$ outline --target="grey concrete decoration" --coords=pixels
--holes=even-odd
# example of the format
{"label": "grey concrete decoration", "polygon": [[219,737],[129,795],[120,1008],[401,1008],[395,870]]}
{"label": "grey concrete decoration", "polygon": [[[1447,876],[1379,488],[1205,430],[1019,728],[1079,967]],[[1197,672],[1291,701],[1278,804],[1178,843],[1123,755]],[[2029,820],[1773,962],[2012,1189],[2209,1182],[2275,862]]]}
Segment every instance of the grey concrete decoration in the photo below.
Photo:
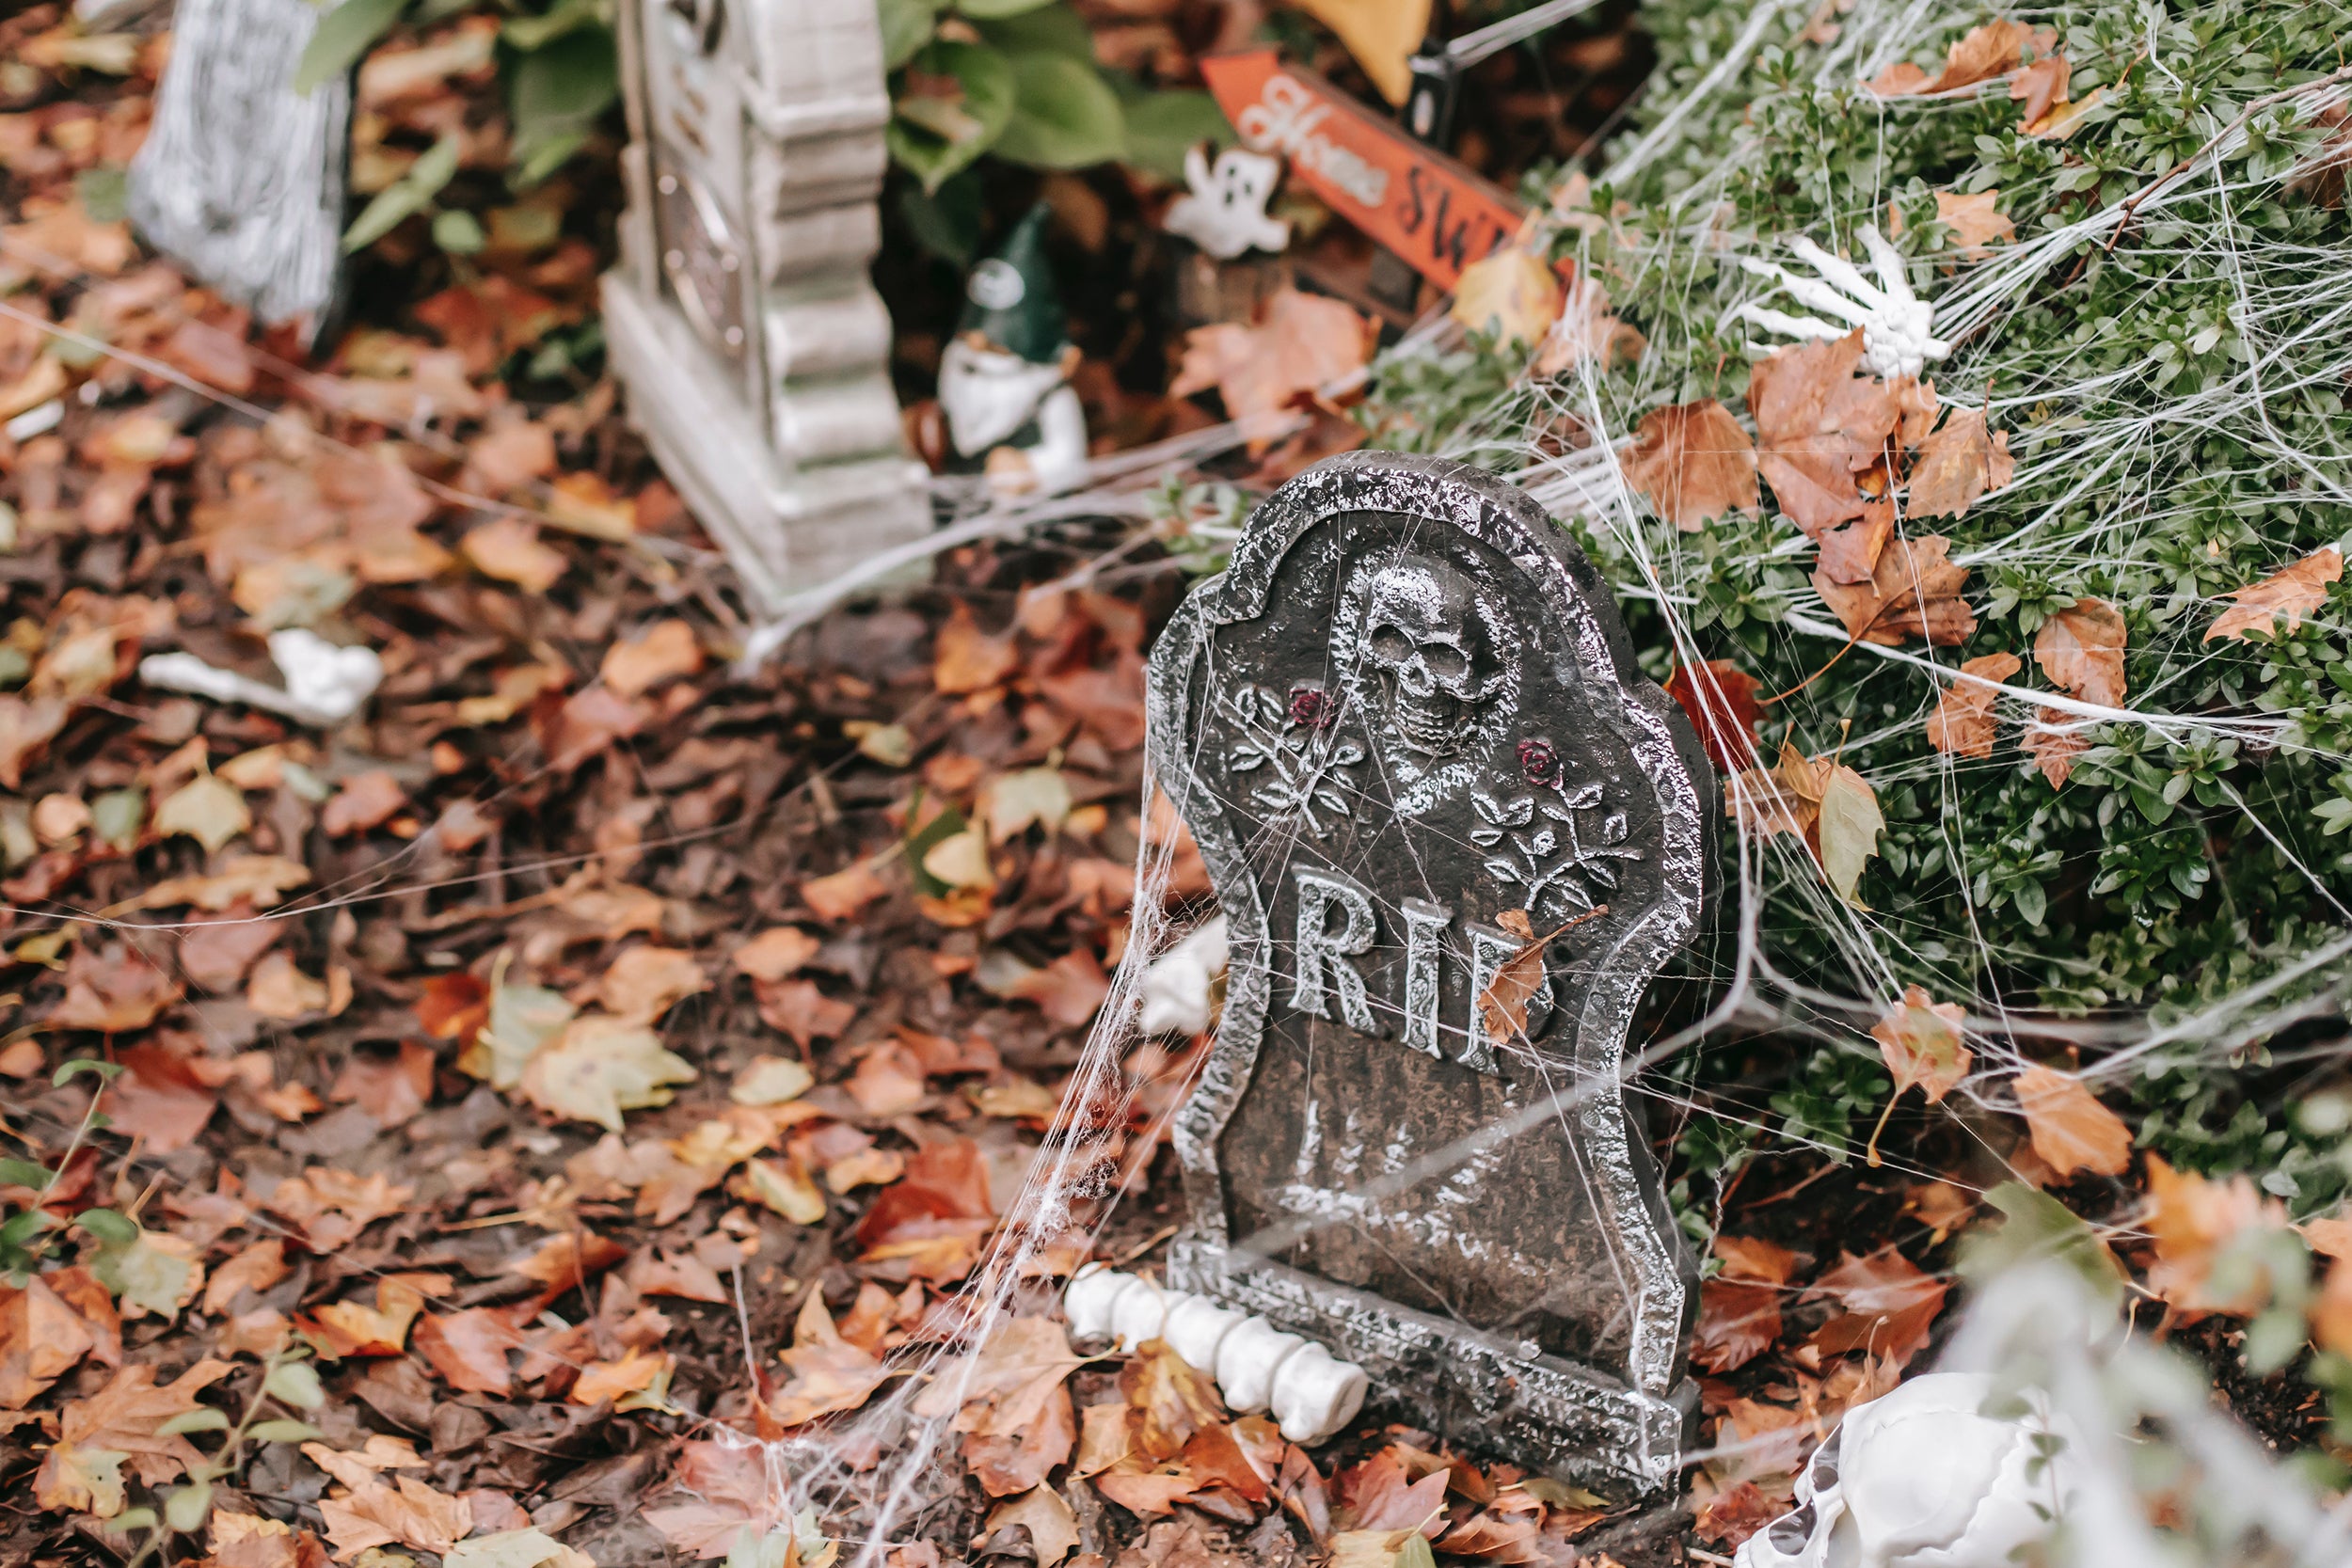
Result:
{"label": "grey concrete decoration", "polygon": [[[1194,591],[1154,649],[1149,694],[1152,768],[1199,842],[1232,930],[1225,1017],[1200,1084],[1176,1123],[1189,1222],[1168,1256],[1168,1279],[1319,1339],[1372,1373],[1374,1408],[1536,1469],[1617,1495],[1661,1489],[1673,1479],[1694,1394],[1683,1372],[1696,1276],[1620,1085],[1629,1031],[1648,981],[1699,929],[1708,901],[1718,806],[1714,773],[1680,709],[1640,672],[1613,598],[1576,546],[1526,494],[1479,470],[1439,460],[1358,452],[1321,462],[1269,497],[1250,517],[1225,574]],[[1517,910],[1543,935],[1583,914],[1552,942],[1523,1031],[1493,1038],[1475,1002],[1521,943],[1502,923]]]}
{"label": "grey concrete decoration", "polygon": [[309,0],[179,0],[170,55],[156,94],[151,132],[128,170],[128,215],[149,242],[212,290],[270,324],[301,323],[310,340],[329,326],[340,298],[352,85],[341,78],[300,95],[291,86],[297,63],[324,11]]}
{"label": "grey concrete decoration", "polygon": [[630,141],[622,160],[629,204],[622,228],[622,263],[603,280],[609,355],[628,390],[631,417],[690,506],[725,546],[755,605],[773,613],[787,597],[932,527],[924,469],[908,455],[887,368],[892,325],[866,270],[881,241],[875,204],[886,159],[882,131],[889,116],[874,0],[620,0],[619,33]]}

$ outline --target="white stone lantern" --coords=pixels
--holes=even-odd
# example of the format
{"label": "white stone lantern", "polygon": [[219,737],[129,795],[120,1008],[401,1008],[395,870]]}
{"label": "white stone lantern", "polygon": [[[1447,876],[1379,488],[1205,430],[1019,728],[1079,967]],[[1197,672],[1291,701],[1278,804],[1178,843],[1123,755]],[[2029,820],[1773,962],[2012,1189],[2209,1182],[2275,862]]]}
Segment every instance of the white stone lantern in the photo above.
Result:
{"label": "white stone lantern", "polygon": [[630,415],[683,499],[725,547],[757,609],[774,614],[788,597],[933,527],[924,468],[908,452],[888,370],[891,321],[866,273],[881,240],[875,202],[886,162],[882,130],[890,115],[874,0],[621,0],[618,30],[630,142],[622,161],[628,199],[618,265],[603,281],[610,360],[628,390]]}

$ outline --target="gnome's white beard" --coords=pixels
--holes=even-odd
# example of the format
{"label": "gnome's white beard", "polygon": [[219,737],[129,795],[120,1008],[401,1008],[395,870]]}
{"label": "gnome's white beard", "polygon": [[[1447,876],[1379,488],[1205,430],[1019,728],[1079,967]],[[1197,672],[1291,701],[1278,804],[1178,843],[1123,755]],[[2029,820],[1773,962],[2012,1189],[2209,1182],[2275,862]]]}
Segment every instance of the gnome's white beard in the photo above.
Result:
{"label": "gnome's white beard", "polygon": [[943,352],[939,378],[939,399],[955,450],[963,456],[975,456],[1003,442],[1035,413],[1042,400],[1063,383],[1062,368],[1057,363],[1036,365],[1008,351],[977,348],[961,337],[951,341]]}

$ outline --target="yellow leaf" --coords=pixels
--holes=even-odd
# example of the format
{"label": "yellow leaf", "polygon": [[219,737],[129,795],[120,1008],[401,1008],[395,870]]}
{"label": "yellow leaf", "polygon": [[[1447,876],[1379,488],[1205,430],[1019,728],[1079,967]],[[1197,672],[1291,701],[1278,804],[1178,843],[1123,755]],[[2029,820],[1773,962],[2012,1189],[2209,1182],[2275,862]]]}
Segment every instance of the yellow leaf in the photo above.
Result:
{"label": "yellow leaf", "polygon": [[939,841],[927,851],[922,862],[925,871],[952,889],[986,889],[993,887],[994,881],[985,833],[976,825]]}
{"label": "yellow leaf", "polygon": [[794,1101],[813,1085],[813,1074],[806,1066],[796,1060],[762,1054],[747,1066],[738,1076],[729,1092],[731,1100],[739,1104],[758,1107]]}
{"label": "yellow leaf", "polygon": [[1878,853],[1877,843],[1884,823],[1871,786],[1852,768],[1831,764],[1821,794],[1817,829],[1821,862],[1831,886],[1849,903],[1859,903],[1854,892],[1867,858]]}
{"label": "yellow leaf", "polygon": [[241,791],[207,772],[199,774],[159,802],[153,816],[154,831],[165,836],[183,834],[197,839],[209,851],[215,851],[251,827],[251,818]]}
{"label": "yellow leaf", "polygon": [[[1392,105],[1402,105],[1409,93],[1410,72],[1406,62],[1427,34],[1431,10],[1430,0],[1296,0],[1300,8],[1328,27],[1348,50],[1377,90]],[[1052,1568],[1041,1557],[1038,1568]]]}
{"label": "yellow leaf", "polygon": [[755,1158],[748,1162],[729,1189],[767,1207],[795,1224],[813,1225],[820,1222],[828,1212],[824,1195],[797,1164]]}
{"label": "yellow leaf", "polygon": [[1896,1094],[1916,1085],[1930,1103],[1934,1103],[1967,1075],[1973,1060],[1960,1032],[1964,1011],[1955,1004],[1934,1004],[1923,987],[1911,986],[1900,1002],[1870,1030],[1895,1080]]}
{"label": "yellow leaf", "polygon": [[1451,315],[1467,331],[1493,334],[1500,342],[1532,344],[1542,341],[1562,311],[1563,294],[1558,276],[1545,259],[1519,246],[1509,246],[1466,266],[1456,283]]}
{"label": "yellow leaf", "polygon": [[662,1047],[656,1033],[644,1023],[593,1013],[571,1022],[560,1035],[533,1053],[521,1070],[520,1085],[526,1096],[534,1103],[561,1117],[594,1122],[616,1132],[623,1131],[625,1110],[666,1104],[673,1096],[668,1085],[693,1081],[698,1074],[692,1066]]}

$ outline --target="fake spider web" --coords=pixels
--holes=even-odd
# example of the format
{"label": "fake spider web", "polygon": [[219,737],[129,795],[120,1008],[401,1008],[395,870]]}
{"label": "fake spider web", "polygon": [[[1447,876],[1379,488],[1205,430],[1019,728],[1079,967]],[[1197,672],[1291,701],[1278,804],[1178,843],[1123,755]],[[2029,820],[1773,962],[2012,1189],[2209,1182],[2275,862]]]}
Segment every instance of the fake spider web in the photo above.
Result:
{"label": "fake spider web", "polygon": [[[2352,275],[2329,250],[2270,237],[2245,222],[2245,210],[2317,166],[2250,167],[2239,160],[2251,128],[2207,114],[2202,147],[2154,186],[2017,241],[1947,277],[1912,269],[1952,355],[1931,372],[1946,404],[1979,408],[2018,444],[2013,491],[2034,504],[2016,528],[1952,557],[1979,575],[1994,565],[2065,576],[2147,535],[2166,475],[2196,463],[2205,438],[2223,434],[2313,498],[2352,502],[2341,454],[2281,417],[2297,394],[2352,380]],[[1720,938],[1684,961],[1677,977],[1706,1001],[1629,1047],[1624,1083],[1556,1083],[1521,1116],[1363,1184],[1351,1196],[1374,1205],[1600,1095],[1629,1094],[1664,1142],[1696,1111],[1832,1154],[1845,1153],[1720,1083],[1692,1093],[1706,1052],[1767,1030],[1855,1051],[1910,976],[1938,973],[1953,982],[1978,1069],[1954,1092],[1981,1109],[2008,1110],[2001,1086],[2038,1049],[2080,1048],[2085,1079],[2109,1085],[2163,1064],[2216,1065],[2296,1023],[2339,1015],[2352,962],[2352,912],[2272,820],[2224,780],[2227,804],[2292,870],[2305,911],[2236,985],[2194,1006],[2068,1014],[2021,1004],[1980,981],[2005,963],[1971,912],[1965,930],[1940,929],[1837,897],[1797,839],[1726,827]],[[2030,1270],[1989,1288],[1946,1360],[2030,1376],[2095,1441],[2074,1561],[2159,1561],[2120,1433],[2146,1420],[2206,1481],[2196,1493],[2221,1542],[2265,1531],[2279,1562],[2335,1560],[2347,1527],[2344,1510],[2323,1511],[2156,1354],[2114,1331],[2062,1276]],[[1516,386],[1443,434],[1433,449],[1511,477],[1580,537],[1628,606],[1647,606],[1674,665],[1705,668],[1692,585],[1710,568],[1701,539],[1658,527],[1626,482],[1620,459],[1644,411],[1680,400],[1653,357],[1613,382],[1587,364],[1561,380]],[[1955,675],[1943,649],[1858,641],[1801,585],[1770,634],[1801,665],[1841,657],[1876,665],[1879,720],[1801,742],[1840,753],[1883,792],[1909,785],[1935,800],[1954,864],[1967,863],[1965,784],[2019,764],[2015,741],[2027,725],[2090,736],[2135,732],[2171,745],[2308,753],[2294,719],[2200,698],[2184,676],[2117,705],[2088,703],[2010,679],[1994,692],[2003,742],[1989,760],[1906,748]],[[1147,967],[1184,934],[1166,913],[1173,839],[1162,830],[1141,850],[1132,937],[1050,1135],[987,1266],[965,1291],[962,1345],[983,1342],[1007,1317],[1044,1307],[1044,1251],[1099,1229],[1105,1205],[1104,1129],[1121,1118],[1076,1112],[1121,1103]],[[2200,390],[2175,396],[2130,369],[2088,373],[2073,354],[2023,349],[2003,330],[2086,242],[2103,245],[2130,230],[2105,262],[2154,279],[2186,260],[2220,262],[2233,287],[2226,320],[2248,349],[2236,370]],[[1689,134],[1769,44],[1787,44],[1808,19],[1790,0],[1756,0],[1725,51],[1601,171],[1617,189],[1661,168],[1669,217],[1643,263],[1675,281],[1684,321],[1727,322],[1744,306],[1787,306],[1770,280],[1722,263],[1730,252],[1787,262],[1779,237],[1723,233],[1717,213],[1741,150],[1695,144]],[[926,1378],[955,1406],[972,1365],[941,1347],[912,1354],[901,1391],[836,1427],[766,1444],[776,1483],[815,1509],[866,1565],[910,1539],[940,1493],[945,1418],[913,1413]],[[1838,88],[1872,77],[1955,23],[1930,0],[1865,0],[1839,13],[1836,41],[1810,51],[1799,87]],[[1796,568],[1810,541],[1791,530],[1719,565],[1752,581]],[[1885,214],[1890,191],[1853,189],[1818,242],[1837,252]],[[1349,798],[1315,759],[1295,757],[1280,786],[1327,812]],[[2281,115],[2340,113],[2352,90],[2333,77],[2277,97]],[[1821,935],[1829,958],[1799,968],[1781,954],[1773,932],[1794,923]],[[1433,317],[1394,353],[1440,356],[1459,349],[1459,330]],[[2191,598],[2161,635],[2188,647],[2224,605]],[[1999,79],[1902,108],[1930,115],[2004,88]],[[1124,489],[1062,499],[1056,513],[1134,499]],[[1248,848],[1260,864],[1285,858],[1293,845],[1263,836]],[[2222,667],[2240,651],[2225,641],[2191,665]],[[1165,824],[1147,781],[1146,816]],[[1654,341],[1677,326],[1645,319]],[[1297,1232],[1249,1239],[1277,1248]]]}

